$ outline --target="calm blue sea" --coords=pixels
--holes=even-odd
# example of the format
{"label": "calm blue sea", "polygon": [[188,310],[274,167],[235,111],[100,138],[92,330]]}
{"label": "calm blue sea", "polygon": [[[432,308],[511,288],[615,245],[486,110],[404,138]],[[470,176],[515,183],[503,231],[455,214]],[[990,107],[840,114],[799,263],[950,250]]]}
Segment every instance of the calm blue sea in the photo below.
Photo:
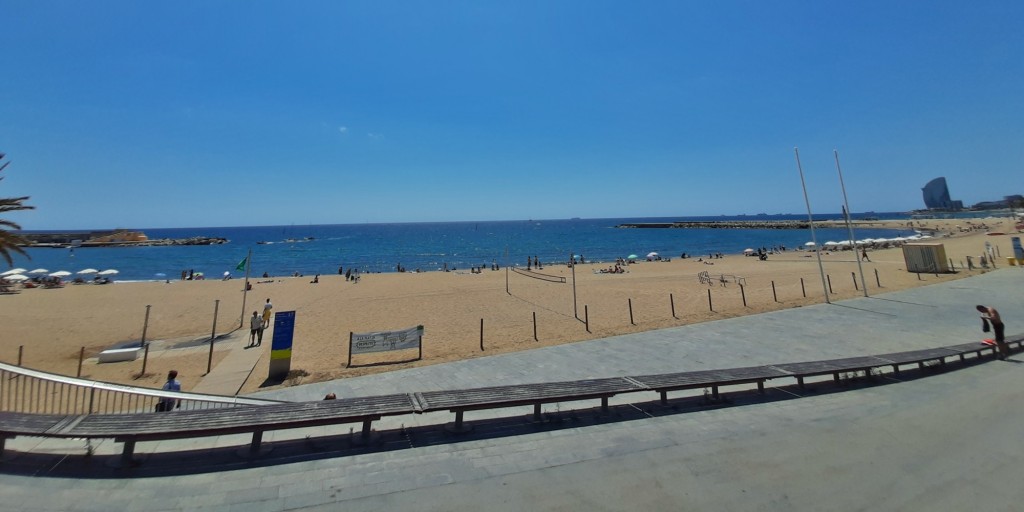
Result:
{"label": "calm blue sea", "polygon": [[[272,226],[156,229],[141,229],[152,239],[204,236],[228,238],[227,244],[206,246],[28,249],[31,260],[15,254],[15,268],[77,271],[88,268],[118,270],[117,281],[178,279],[182,270],[202,272],[209,278],[220,278],[226,270],[237,278],[245,274],[235,268],[252,248],[252,276],[261,276],[265,272],[272,276],[334,274],[342,266],[368,272],[393,272],[398,264],[409,270],[465,269],[481,265],[525,265],[527,257],[537,256],[542,262],[565,262],[571,254],[582,255],[589,261],[611,261],[634,254],[642,257],[651,251],[674,259],[684,252],[696,256],[717,252],[736,254],[748,248],[781,246],[800,249],[810,238],[810,230],[670,229],[616,229],[621,223],[720,220],[802,220],[807,216],[791,215],[767,216],[537,220],[470,222]],[[913,235],[911,230],[862,229],[855,232],[856,239]],[[849,239],[845,229],[817,229],[818,242]],[[871,214],[884,219],[908,219],[905,213]],[[815,215],[815,220],[840,219],[841,215]]]}

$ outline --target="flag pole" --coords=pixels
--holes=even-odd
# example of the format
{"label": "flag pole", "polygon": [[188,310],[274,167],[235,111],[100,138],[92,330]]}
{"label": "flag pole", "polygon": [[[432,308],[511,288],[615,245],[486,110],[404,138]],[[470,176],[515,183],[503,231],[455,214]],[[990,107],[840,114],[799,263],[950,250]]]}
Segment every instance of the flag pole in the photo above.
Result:
{"label": "flag pole", "polygon": [[820,249],[816,242],[816,237],[813,218],[801,164],[798,150],[795,146],[794,150],[804,196],[809,218],[809,222],[812,240],[817,258],[824,294],[825,302],[830,304],[829,292],[826,283],[826,279],[820,254]]}
{"label": "flag pole", "polygon": [[251,262],[252,249],[250,247],[246,259],[245,278],[243,290],[243,298],[241,315],[240,320],[240,329],[244,327],[244,323],[246,310],[246,303],[247,293],[249,289],[249,281]]}

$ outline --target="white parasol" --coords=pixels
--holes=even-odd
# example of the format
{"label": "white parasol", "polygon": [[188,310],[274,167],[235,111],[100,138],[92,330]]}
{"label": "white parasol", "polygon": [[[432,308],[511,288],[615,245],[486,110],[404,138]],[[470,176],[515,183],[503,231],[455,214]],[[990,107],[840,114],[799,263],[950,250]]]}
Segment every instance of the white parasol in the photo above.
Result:
{"label": "white parasol", "polygon": [[98,272],[98,275],[105,276],[111,275],[115,275],[119,273],[119,271],[115,269],[109,269]]}
{"label": "white parasol", "polygon": [[19,282],[24,281],[30,278],[22,274],[11,274],[3,276],[3,279],[8,281],[15,282]]}
{"label": "white parasol", "polygon": [[82,275],[91,274],[95,274],[99,272],[98,270],[92,268],[89,268],[78,271],[77,274]]}
{"label": "white parasol", "polygon": [[42,268],[38,268],[27,272],[30,274],[45,274],[49,273],[49,270]]}
{"label": "white parasol", "polygon": [[71,272],[63,270],[61,270],[49,274],[49,277],[66,277],[71,275]]}
{"label": "white parasol", "polygon": [[5,276],[19,274],[26,272],[26,269],[20,268],[14,268],[7,271],[0,273],[0,276]]}

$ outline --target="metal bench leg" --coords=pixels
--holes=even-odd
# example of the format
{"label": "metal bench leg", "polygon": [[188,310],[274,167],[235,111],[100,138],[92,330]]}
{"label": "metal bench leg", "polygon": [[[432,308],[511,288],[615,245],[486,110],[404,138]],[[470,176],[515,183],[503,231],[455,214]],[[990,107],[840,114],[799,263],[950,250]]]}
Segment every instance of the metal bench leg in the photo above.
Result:
{"label": "metal bench leg", "polygon": [[714,400],[718,400],[719,398],[719,391],[718,386],[712,386],[712,396]]}
{"label": "metal bench leg", "polygon": [[449,423],[444,426],[446,431],[457,434],[468,432],[473,428],[469,425],[465,425],[463,419],[464,411],[460,410],[455,410],[455,419],[454,423]]}
{"label": "metal bench leg", "polygon": [[893,366],[892,364],[893,373],[898,375],[900,372],[899,365],[895,364]]}
{"label": "metal bench leg", "polygon": [[538,404],[534,404],[533,411],[533,417],[534,421],[538,422],[542,422],[542,407],[540,403],[536,403]]}
{"label": "metal bench leg", "polygon": [[263,430],[255,430],[253,434],[249,450],[252,455],[259,452],[262,440]]}
{"label": "metal bench leg", "polygon": [[371,430],[372,420],[364,420],[361,435],[364,440],[368,440],[371,435]]}
{"label": "metal bench leg", "polygon": [[7,437],[3,436],[0,436],[0,457],[1,459],[4,454],[5,448],[5,444]]}
{"label": "metal bench leg", "polygon": [[121,460],[121,466],[125,468],[131,467],[133,462],[133,457],[135,445],[136,442],[133,440],[125,440]]}
{"label": "metal bench leg", "polygon": [[765,394],[765,390],[764,381],[762,380],[757,382],[758,390],[759,394]]}
{"label": "metal bench leg", "polygon": [[660,392],[660,396],[661,404],[664,405],[668,405],[667,392],[668,391],[662,391]]}
{"label": "metal bench leg", "polygon": [[[602,397],[601,400],[601,412],[606,414],[609,412],[608,397]],[[0,444],[0,453],[2,453],[2,444]]]}
{"label": "metal bench leg", "polygon": [[961,362],[965,362],[966,360],[965,356],[962,352],[959,356]]}
{"label": "metal bench leg", "polygon": [[838,372],[834,372],[836,373],[833,373],[834,381],[838,383],[839,381],[840,383],[840,377]]}
{"label": "metal bench leg", "polygon": [[804,378],[802,377],[797,377],[798,385],[798,386],[800,389],[804,389],[805,387]]}

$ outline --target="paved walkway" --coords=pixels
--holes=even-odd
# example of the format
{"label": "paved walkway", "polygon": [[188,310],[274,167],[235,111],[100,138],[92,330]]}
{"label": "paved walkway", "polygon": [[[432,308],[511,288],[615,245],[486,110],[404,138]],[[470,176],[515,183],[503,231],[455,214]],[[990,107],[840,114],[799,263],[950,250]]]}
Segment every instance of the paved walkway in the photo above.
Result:
{"label": "paved walkway", "polygon": [[[13,454],[0,465],[0,509],[11,510],[511,510],[904,510],[1019,509],[1024,492],[1012,482],[1024,459],[1017,437],[1023,421],[1024,355],[1007,362],[986,362],[920,378],[909,372],[846,388],[822,387],[796,399],[792,389],[769,387],[767,398],[738,398],[735,408],[663,408],[656,401],[629,405],[613,400],[614,416],[605,419],[586,411],[558,414],[559,421],[538,425],[524,425],[515,409],[466,414],[479,427],[469,436],[454,437],[439,427],[453,415],[441,412],[379,421],[382,443],[369,448],[352,445],[343,426],[265,435],[274,451],[256,461],[238,457],[235,447],[247,443],[248,435],[138,445],[142,466],[128,472],[112,470],[104,462],[121,447],[111,442],[95,447],[98,457],[64,456],[66,447],[18,438],[7,443]],[[981,339],[975,304],[990,304],[1001,310],[1011,334],[1024,332],[1023,270],[1010,268],[963,280],[890,294],[714,322],[266,392],[257,396],[312,400],[331,392],[347,396],[777,363],[924,348]],[[567,405],[546,407],[552,414]]]}
{"label": "paved walkway", "polygon": [[198,393],[232,396],[237,395],[252,373],[255,367],[261,361],[266,364],[269,357],[273,326],[264,331],[263,344],[253,347],[249,347],[249,329],[239,329],[224,336],[225,340],[218,340],[218,343],[224,343],[228,345],[228,354],[222,359],[189,391]]}

